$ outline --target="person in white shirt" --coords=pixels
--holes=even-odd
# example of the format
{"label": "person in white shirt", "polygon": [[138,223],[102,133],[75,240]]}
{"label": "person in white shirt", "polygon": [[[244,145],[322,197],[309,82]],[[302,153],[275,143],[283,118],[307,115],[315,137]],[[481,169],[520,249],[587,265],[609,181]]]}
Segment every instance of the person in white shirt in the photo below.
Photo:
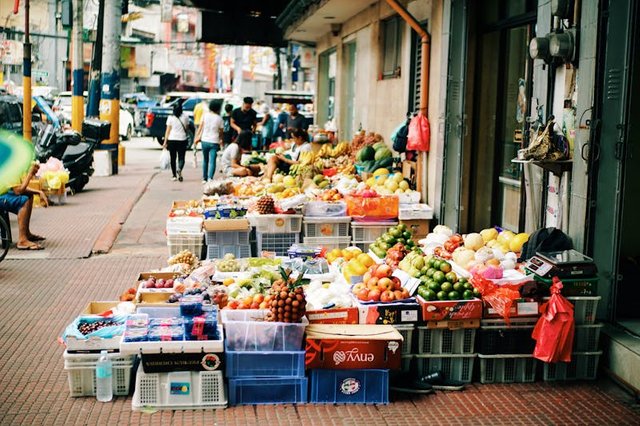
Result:
{"label": "person in white shirt", "polygon": [[195,143],[201,143],[203,158],[203,183],[209,180],[212,180],[215,174],[217,154],[221,148],[223,133],[223,120],[220,115],[221,107],[221,102],[218,100],[212,100],[209,104],[209,111],[205,113],[197,130],[195,138]]}
{"label": "person in white shirt", "polygon": [[301,153],[306,152],[312,152],[312,148],[308,138],[307,132],[302,129],[294,129],[292,132],[292,136],[294,143],[289,151],[282,154],[275,155],[269,159],[265,173],[265,179],[271,181],[273,175],[278,168],[285,173],[288,174],[291,165],[300,163],[298,160]]}
{"label": "person in white shirt", "polygon": [[252,132],[249,130],[242,130],[238,136],[224,149],[221,160],[222,173],[227,177],[238,176],[257,176],[260,171],[260,165],[241,166],[241,160],[242,154],[251,150],[252,144]]}
{"label": "person in white shirt", "polygon": [[187,130],[189,126],[189,120],[186,114],[183,114],[182,104],[176,104],[173,108],[173,114],[167,117],[165,134],[163,148],[169,150],[171,161],[172,180],[183,182],[182,172],[185,162],[185,158],[188,142],[188,137]]}

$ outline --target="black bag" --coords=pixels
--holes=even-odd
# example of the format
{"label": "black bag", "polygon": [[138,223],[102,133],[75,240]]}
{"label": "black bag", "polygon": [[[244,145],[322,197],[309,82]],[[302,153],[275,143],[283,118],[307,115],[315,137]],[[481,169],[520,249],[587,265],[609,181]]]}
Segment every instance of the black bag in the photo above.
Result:
{"label": "black bag", "polygon": [[553,227],[548,228],[542,228],[537,230],[531,234],[528,241],[523,246],[520,258],[521,261],[525,261],[536,255],[536,252],[549,252],[567,250],[574,248],[570,239],[570,238],[560,230]]}
{"label": "black bag", "polygon": [[406,148],[408,139],[409,127],[409,120],[407,120],[398,130],[395,135],[395,138],[393,138],[393,148],[396,152],[401,153],[406,152]]}

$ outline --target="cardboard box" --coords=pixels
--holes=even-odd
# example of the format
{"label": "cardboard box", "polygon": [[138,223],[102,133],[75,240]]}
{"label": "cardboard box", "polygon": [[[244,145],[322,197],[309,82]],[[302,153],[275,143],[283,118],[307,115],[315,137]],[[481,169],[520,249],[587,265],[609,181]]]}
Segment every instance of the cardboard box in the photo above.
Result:
{"label": "cardboard box", "polygon": [[155,288],[147,289],[143,288],[140,282],[154,276],[157,279],[174,279],[181,276],[182,274],[174,272],[144,272],[139,274],[138,279],[139,284],[136,299],[137,303],[146,304],[166,304],[169,298],[174,292],[173,288]]}
{"label": "cardboard box", "polygon": [[413,324],[421,322],[421,309],[419,303],[380,303],[378,304],[358,304],[359,314],[359,324]]}
{"label": "cardboard box", "polygon": [[108,311],[115,307],[122,302],[116,301],[93,301],[88,303],[88,304],[82,312],[82,314],[94,315],[98,315]]}
{"label": "cardboard box", "polygon": [[417,295],[417,300],[421,307],[422,317],[423,321],[456,320],[460,320],[481,319],[483,314],[483,305],[480,299],[446,301],[428,301]]}
{"label": "cardboard box", "polygon": [[306,311],[307,318],[309,319],[310,324],[358,324],[359,318],[359,312],[357,307],[350,307],[348,308],[324,309],[320,310]]}
{"label": "cardboard box", "polygon": [[208,219],[204,221],[204,227],[205,231],[213,232],[214,231],[246,231],[250,229],[250,225],[248,219],[240,218],[242,219]]}
{"label": "cardboard box", "polygon": [[306,327],[306,369],[399,369],[401,364],[402,343],[403,339],[399,332],[391,326],[313,324]]}
{"label": "cardboard box", "polygon": [[447,329],[451,330],[464,329],[470,329],[479,328],[481,324],[481,319],[471,319],[469,320],[451,320],[429,321],[426,322],[426,328],[431,329]]}
{"label": "cardboard box", "polygon": [[400,223],[404,224],[413,234],[413,239],[416,240],[422,239],[426,237],[430,230],[430,221],[423,219],[413,219],[409,220],[400,220]]}
{"label": "cardboard box", "polygon": [[[535,317],[539,316],[539,303],[533,299],[528,298],[523,300],[515,302],[510,308],[509,317]],[[498,314],[495,309],[491,307],[488,303],[484,303],[484,318],[503,318],[502,315]]]}

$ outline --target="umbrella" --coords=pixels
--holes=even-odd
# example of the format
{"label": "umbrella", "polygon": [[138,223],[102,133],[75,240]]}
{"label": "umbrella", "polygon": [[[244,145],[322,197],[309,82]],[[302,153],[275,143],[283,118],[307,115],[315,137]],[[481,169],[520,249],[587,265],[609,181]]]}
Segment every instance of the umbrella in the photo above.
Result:
{"label": "umbrella", "polygon": [[0,131],[0,194],[4,194],[14,186],[18,185],[23,177],[28,171],[35,156],[33,145],[17,134],[5,131]]}

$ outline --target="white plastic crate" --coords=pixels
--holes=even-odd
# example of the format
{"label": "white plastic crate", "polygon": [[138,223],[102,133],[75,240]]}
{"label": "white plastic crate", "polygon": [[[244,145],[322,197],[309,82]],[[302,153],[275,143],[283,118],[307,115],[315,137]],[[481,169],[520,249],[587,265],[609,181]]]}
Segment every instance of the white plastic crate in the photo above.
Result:
{"label": "white plastic crate", "polygon": [[299,233],[301,232],[303,215],[276,214],[270,215],[247,215],[251,226],[255,227],[257,233],[268,234]]}
{"label": "white plastic crate", "polygon": [[342,249],[348,247],[351,243],[350,239],[347,235],[347,237],[305,237],[303,243],[308,246],[315,247],[322,247],[328,250],[337,249]]}
{"label": "white plastic crate", "polygon": [[464,328],[452,330],[445,328],[430,328],[422,327],[417,327],[418,335],[418,343],[417,352],[420,354],[469,354],[474,353],[476,329],[472,328]]}
{"label": "white plastic crate", "polygon": [[538,362],[532,355],[520,355],[508,354],[486,355],[478,354],[480,361],[481,383],[526,383],[535,382]]}
{"label": "white plastic crate", "polygon": [[221,246],[238,245],[246,245],[250,244],[249,239],[250,231],[211,231],[205,233],[206,239],[206,244],[210,246],[213,245]]}
{"label": "white plastic crate", "polygon": [[604,325],[605,324],[599,323],[600,324],[580,325],[576,325],[575,330],[573,350],[576,352],[592,352],[598,350],[600,333]]}
{"label": "white plastic crate", "polygon": [[397,225],[399,222],[352,222],[351,226],[352,228],[352,237],[354,242],[373,242],[391,227]]}
{"label": "white plastic crate", "polygon": [[[65,351],[63,356],[64,360],[64,368],[68,373],[68,378],[70,397],[95,396],[96,392],[96,365],[101,355],[100,353],[90,354],[71,354]],[[117,396],[125,396],[129,395],[131,377],[131,373],[134,363],[134,356],[126,356],[119,353],[111,353],[107,356],[112,361],[113,367],[112,381],[113,387],[113,394]]]}
{"label": "white plastic crate", "polygon": [[326,216],[335,217],[346,216],[346,203],[342,201],[333,202],[319,201],[310,201],[305,204],[304,209],[304,213],[305,217],[328,217]]}
{"label": "white plastic crate", "polygon": [[251,257],[251,247],[248,243],[243,245],[226,245],[222,246],[214,245],[208,245],[206,259],[221,259],[224,255],[229,253],[234,255],[238,259],[247,258]]}
{"label": "white plastic crate", "polygon": [[351,218],[347,216],[348,217],[305,217],[303,222],[304,226],[304,234],[305,238],[349,237]]}
{"label": "white plastic crate", "polygon": [[184,250],[188,250],[200,259],[201,259],[204,239],[204,232],[200,232],[196,233],[167,234],[167,243],[169,251],[169,256],[173,256]]}
{"label": "white plastic crate", "polygon": [[203,221],[203,217],[197,216],[181,216],[177,217],[171,217],[167,219],[166,224],[166,234],[189,233],[197,233],[202,231]]}
{"label": "white plastic crate", "polygon": [[595,352],[574,352],[572,355],[572,361],[568,363],[558,362],[560,363],[545,363],[543,377],[545,381],[585,380],[593,380],[597,378],[598,365],[602,350]]}
{"label": "white plastic crate", "polygon": [[369,246],[375,241],[365,241],[361,242],[355,241],[351,241],[351,246],[353,246],[359,248],[362,252],[366,253],[369,252]]}
{"label": "white plastic crate", "polygon": [[137,371],[135,391],[132,402],[132,410],[153,409],[199,409],[226,408],[227,402],[222,371],[183,371],[163,373],[145,373],[141,364]]}
{"label": "white plastic crate", "polygon": [[420,355],[415,355],[418,375],[420,377],[434,372],[441,371],[445,378],[466,383],[471,383],[473,376],[473,368],[476,354],[450,354],[446,355],[440,354],[422,354]]}
{"label": "white plastic crate", "polygon": [[404,356],[412,353],[413,343],[413,339],[415,327],[413,324],[397,324],[393,327],[402,335],[403,339],[402,346],[403,364],[404,366]]}
{"label": "white plastic crate", "polygon": [[292,245],[299,242],[299,233],[290,233],[278,234],[268,233],[264,234],[256,232],[256,238],[257,256],[261,257],[262,251],[275,252],[277,256],[286,256],[289,249]]}
{"label": "white plastic crate", "polygon": [[[591,324],[595,322],[596,318],[598,303],[601,300],[601,296],[577,296],[575,297],[566,297],[574,306],[574,316],[576,325]],[[547,297],[543,300],[548,301],[550,297]]]}

